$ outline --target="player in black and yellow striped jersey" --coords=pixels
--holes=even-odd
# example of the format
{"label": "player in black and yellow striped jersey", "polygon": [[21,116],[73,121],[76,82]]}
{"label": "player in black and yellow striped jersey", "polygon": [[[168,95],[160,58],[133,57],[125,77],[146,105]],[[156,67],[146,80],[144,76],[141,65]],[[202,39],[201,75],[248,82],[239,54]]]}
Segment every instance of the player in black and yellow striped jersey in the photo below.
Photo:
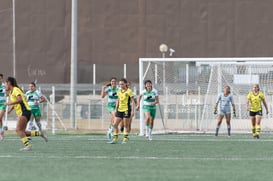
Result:
{"label": "player in black and yellow striped jersey", "polygon": [[14,108],[18,117],[17,120],[16,132],[21,139],[24,145],[24,147],[20,150],[23,151],[28,151],[32,149],[32,147],[27,137],[28,136],[41,136],[47,142],[47,138],[44,132],[34,131],[26,131],[26,127],[29,120],[30,120],[31,114],[31,109],[28,104],[25,97],[23,92],[19,86],[18,87],[16,79],[12,77],[8,77],[5,85],[8,92],[10,101],[6,103],[5,102],[6,106],[11,106],[11,107],[8,111],[9,114]]}
{"label": "player in black and yellow striped jersey", "polygon": [[261,92],[258,84],[254,84],[253,87],[253,89],[247,96],[246,110],[250,112],[249,113],[252,125],[252,133],[253,137],[259,139],[261,130],[261,126],[262,110],[262,104],[260,103],[263,103],[266,110],[266,114],[268,114],[268,108],[267,103],[266,103],[264,94]]}
{"label": "player in black and yellow striped jersey", "polygon": [[[131,125],[133,120],[133,116],[131,116],[129,120],[128,133],[132,132],[131,131]],[[123,132],[124,132],[124,121],[121,121],[120,126],[120,131]],[[132,92],[133,90],[131,88],[131,83],[129,80],[127,83],[127,87],[129,90],[130,88]],[[134,94],[134,98],[133,99],[136,106],[137,104],[137,95]],[[131,107],[131,103],[130,101],[130,105]]]}
{"label": "player in black and yellow striped jersey", "polygon": [[134,110],[135,104],[134,99],[134,95],[131,89],[128,89],[127,82],[127,80],[123,78],[119,82],[120,89],[118,91],[118,100],[116,106],[116,112],[114,126],[114,136],[112,141],[108,143],[113,144],[119,143],[118,142],[118,127],[121,121],[123,120],[124,122],[124,135],[122,143],[123,144],[127,143],[128,139],[129,129],[129,122],[131,117],[134,116]]}

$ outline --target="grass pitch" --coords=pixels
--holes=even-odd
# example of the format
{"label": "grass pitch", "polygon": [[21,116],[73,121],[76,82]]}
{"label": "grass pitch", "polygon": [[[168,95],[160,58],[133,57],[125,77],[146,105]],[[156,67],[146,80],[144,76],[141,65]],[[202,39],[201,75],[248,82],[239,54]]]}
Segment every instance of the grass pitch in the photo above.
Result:
{"label": "grass pitch", "polygon": [[5,140],[0,143],[0,159],[1,181],[14,181],[19,180],[38,181],[93,181],[97,180],[108,181],[142,181],[146,180],[153,181],[180,180],[194,181],[198,180],[211,181],[225,180],[234,181],[238,180],[242,181],[246,180],[250,181],[259,180],[266,181],[272,180],[273,150],[273,135],[262,135],[261,140],[253,140],[251,135],[234,135],[230,138],[223,136],[215,137],[211,135],[155,135],[152,142],[146,141],[145,137],[131,136],[128,144],[109,145],[104,135],[62,135],[50,136],[48,143],[43,142],[39,137],[32,140],[33,146],[33,150],[29,152],[22,152],[18,151],[23,145],[15,135],[6,135]]}

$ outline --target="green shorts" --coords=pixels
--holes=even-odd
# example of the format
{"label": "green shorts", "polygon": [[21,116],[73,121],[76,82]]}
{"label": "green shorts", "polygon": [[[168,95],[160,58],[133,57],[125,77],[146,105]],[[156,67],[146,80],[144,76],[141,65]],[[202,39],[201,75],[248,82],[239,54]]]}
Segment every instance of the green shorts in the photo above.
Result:
{"label": "green shorts", "polygon": [[0,102],[0,110],[5,111],[6,109],[5,102]]}
{"label": "green shorts", "polygon": [[110,114],[111,113],[116,110],[116,104],[114,103],[108,103],[107,106],[107,110]]}
{"label": "green shorts", "polygon": [[41,117],[41,113],[40,109],[31,109],[31,112],[34,117]]}
{"label": "green shorts", "polygon": [[150,106],[144,105],[143,108],[143,112],[145,113],[149,112],[152,118],[154,119],[156,115],[156,106]]}

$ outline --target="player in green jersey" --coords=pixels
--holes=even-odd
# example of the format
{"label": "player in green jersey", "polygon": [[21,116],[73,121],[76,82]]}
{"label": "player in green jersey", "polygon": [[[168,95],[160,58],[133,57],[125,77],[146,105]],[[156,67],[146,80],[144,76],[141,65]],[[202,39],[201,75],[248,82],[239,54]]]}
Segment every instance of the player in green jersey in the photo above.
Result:
{"label": "player in green jersey", "polygon": [[4,138],[3,120],[3,118],[5,114],[6,108],[5,104],[6,100],[6,92],[5,85],[3,81],[3,74],[0,74],[0,140],[3,140]]}
{"label": "player in green jersey", "polygon": [[143,96],[143,112],[145,113],[146,127],[146,137],[150,140],[152,140],[152,130],[154,125],[154,121],[156,114],[156,104],[160,103],[159,102],[159,98],[157,90],[152,87],[152,83],[151,80],[146,80],[144,84],[145,86],[145,88],[139,96],[138,99],[138,104],[136,108],[138,111],[141,99]]}
{"label": "player in green jersey", "polygon": [[116,84],[117,84],[117,78],[113,77],[110,79],[110,83],[105,86],[102,87],[101,93],[101,97],[104,98],[106,96],[108,96],[107,110],[111,115],[110,125],[108,130],[107,133],[107,137],[110,141],[111,140],[113,135],[114,127],[113,128],[114,123],[116,108],[116,103],[118,99],[118,97],[117,93],[119,88],[118,87]]}
{"label": "player in green jersey", "polygon": [[39,104],[44,102],[45,101],[45,97],[41,94],[41,92],[36,89],[36,84],[33,82],[32,81],[29,85],[29,89],[26,93],[25,95],[27,99],[28,105],[30,106],[32,115],[31,116],[29,123],[28,129],[31,130],[35,130],[34,120],[35,120],[37,127],[38,125],[39,131],[42,131],[42,126],[40,121],[41,119],[41,113],[40,106]]}

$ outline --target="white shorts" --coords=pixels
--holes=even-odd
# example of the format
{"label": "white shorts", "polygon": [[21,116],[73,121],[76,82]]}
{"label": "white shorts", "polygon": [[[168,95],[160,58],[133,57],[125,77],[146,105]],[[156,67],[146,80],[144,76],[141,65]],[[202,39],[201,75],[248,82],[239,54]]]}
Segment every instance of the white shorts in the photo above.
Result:
{"label": "white shorts", "polygon": [[220,115],[224,115],[231,114],[231,109],[229,108],[221,108],[219,112]]}

